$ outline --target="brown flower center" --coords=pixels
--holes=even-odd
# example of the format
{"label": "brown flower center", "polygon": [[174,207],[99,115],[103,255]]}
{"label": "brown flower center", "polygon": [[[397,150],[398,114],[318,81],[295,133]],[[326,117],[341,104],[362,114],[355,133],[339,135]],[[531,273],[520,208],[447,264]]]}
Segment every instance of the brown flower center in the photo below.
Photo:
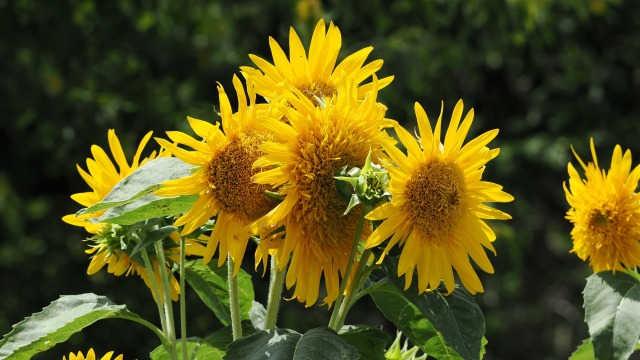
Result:
{"label": "brown flower center", "polygon": [[254,130],[247,133],[241,133],[231,140],[223,151],[217,155],[209,165],[209,182],[217,200],[221,202],[222,210],[244,216],[252,221],[267,213],[276,205],[274,201],[266,197],[263,191],[270,190],[268,186],[251,183],[252,176],[265,169],[252,169],[253,162],[263,154],[258,148],[263,142],[272,140],[273,136],[267,132],[259,132]]}
{"label": "brown flower center", "polygon": [[463,173],[457,165],[437,161],[427,163],[417,169],[407,184],[407,204],[410,216],[409,221],[414,224],[424,237],[434,240],[440,243],[446,239],[460,222],[464,214],[465,204],[464,205],[466,187]]}

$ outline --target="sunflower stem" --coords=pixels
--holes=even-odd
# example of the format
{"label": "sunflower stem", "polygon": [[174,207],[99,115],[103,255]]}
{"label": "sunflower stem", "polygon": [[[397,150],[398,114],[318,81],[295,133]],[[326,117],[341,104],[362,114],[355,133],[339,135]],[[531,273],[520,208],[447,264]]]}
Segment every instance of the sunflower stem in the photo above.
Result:
{"label": "sunflower stem", "polygon": [[161,280],[163,283],[163,291],[164,299],[163,304],[167,325],[167,337],[171,346],[171,350],[170,352],[172,359],[178,360],[175,331],[175,325],[174,321],[169,277],[166,270],[166,261],[164,255],[164,250],[161,241],[155,241],[155,247],[156,255],[158,259],[158,270]]}
{"label": "sunflower stem", "polygon": [[366,249],[363,253],[357,267],[350,291],[347,292],[341,305],[340,309],[338,309],[338,313],[337,318],[335,324],[336,329],[333,330],[338,331],[344,325],[348,311],[350,310],[352,306],[360,297],[354,297],[358,293],[363,281],[362,276],[370,273],[364,270],[366,266],[368,257],[371,253],[370,249]]}
{"label": "sunflower stem", "polygon": [[162,332],[166,341],[163,344],[168,353],[171,353],[170,349],[171,349],[170,341],[167,336],[167,326],[163,308],[158,285],[155,276],[153,267],[148,255],[146,248],[143,247],[141,251],[146,270],[147,270],[149,277],[153,294],[154,302],[156,303],[161,323]]}
{"label": "sunflower stem", "polygon": [[270,282],[266,314],[264,326],[264,330],[274,329],[276,327],[277,317],[282,296],[282,292],[286,273],[286,266],[281,271],[278,267],[276,256],[271,256],[270,273]]}
{"label": "sunflower stem", "polygon": [[240,312],[238,290],[238,285],[237,278],[234,274],[234,268],[235,266],[232,257],[228,255],[227,263],[228,273],[229,298],[230,306],[231,320],[233,340],[237,340],[242,338],[242,332],[240,316]]}
{"label": "sunflower stem", "polygon": [[180,296],[180,322],[181,340],[182,354],[183,360],[187,360],[187,348],[186,311],[186,299],[185,276],[185,264],[186,238],[181,236],[180,241],[180,262],[179,266]]}
{"label": "sunflower stem", "polygon": [[[335,331],[338,332],[342,325],[338,323],[341,316],[344,323],[344,317],[346,317],[346,311],[342,310],[345,290],[349,281],[351,269],[356,259],[358,248],[362,234],[365,221],[365,216],[372,208],[368,205],[363,205],[363,207],[356,232],[348,262],[339,291],[329,323],[329,327]],[[345,314],[340,315],[341,310]]]}

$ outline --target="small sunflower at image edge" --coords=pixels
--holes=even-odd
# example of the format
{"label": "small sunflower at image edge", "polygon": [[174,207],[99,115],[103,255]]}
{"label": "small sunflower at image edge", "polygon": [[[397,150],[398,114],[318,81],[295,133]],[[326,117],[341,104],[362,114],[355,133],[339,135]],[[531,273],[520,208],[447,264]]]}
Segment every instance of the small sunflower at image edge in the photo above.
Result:
{"label": "small sunflower at image edge", "polygon": [[[289,33],[289,58],[276,41],[270,37],[269,41],[273,59],[273,64],[257,56],[250,54],[250,58],[258,68],[246,66],[241,67],[244,75],[252,80],[255,85],[257,93],[273,103],[283,99],[282,95],[286,88],[287,84],[296,88],[308,98],[313,101],[334,96],[341,82],[348,81],[359,84],[377,72],[383,66],[383,60],[379,59],[363,65],[374,47],[369,46],[349,55],[336,66],[342,42],[340,31],[331,21],[327,30],[324,20],[320,18],[313,33],[308,55],[299,37],[292,27]],[[357,92],[359,99],[363,99],[372,89],[372,82],[358,87]],[[393,76],[379,79],[377,87],[381,89],[391,83]]]}
{"label": "small sunflower at image edge", "polygon": [[[255,166],[268,169],[254,176],[254,182],[279,187],[283,201],[267,214],[249,226],[249,230],[254,233],[265,227],[285,225],[287,236],[267,251],[262,247],[271,246],[271,242],[261,242],[256,253],[256,266],[261,260],[266,263],[265,253],[275,256],[278,268],[283,269],[289,264],[286,277],[286,286],[289,290],[295,285],[293,297],[309,306],[314,305],[319,295],[321,280],[323,276],[327,294],[323,301],[330,306],[338,296],[340,279],[344,277],[362,208],[355,208],[347,214],[343,215],[348,204],[341,196],[337,188],[335,177],[343,167],[362,166],[371,149],[373,158],[381,154],[381,144],[396,142],[381,129],[392,123],[384,117],[387,108],[376,102],[377,92],[377,80],[374,75],[372,91],[363,101],[358,99],[356,85],[352,82],[338,88],[338,95],[328,100],[324,106],[318,107],[295,87],[286,92],[287,100],[291,105],[280,109],[291,123],[275,122],[271,124],[272,130],[286,141],[279,142],[266,142],[263,147],[265,154],[256,161]],[[368,225],[365,232],[364,237],[370,233]]]}
{"label": "small sunflower at image edge", "polygon": [[[113,129],[108,132],[108,141],[111,153],[115,161],[115,165],[105,151],[97,145],[93,145],[91,149],[93,158],[87,158],[86,163],[88,172],[77,166],[78,172],[93,191],[71,195],[71,199],[84,206],[89,207],[98,203],[109,193],[118,182],[149,161],[159,157],[169,156],[169,153],[161,150],[158,154],[155,150],[146,158],[141,159],[142,152],[153,133],[147,133],[142,139],[130,165],[127,160],[119,140]],[[83,227],[94,236],[86,240],[91,246],[85,252],[92,255],[87,272],[91,276],[107,265],[108,272],[116,276],[136,274],[142,278],[147,286],[151,289],[149,273],[145,268],[142,261],[137,261],[130,257],[123,246],[127,247],[127,229],[116,224],[96,223],[89,221],[102,215],[104,211],[99,212],[80,215],[70,214],[63,217],[63,221],[73,225]],[[194,240],[188,239],[185,254],[190,255],[197,255],[203,252],[204,247]],[[165,251],[167,258],[177,260],[177,243],[179,239],[176,232],[169,237],[176,245]],[[178,281],[172,275],[171,282],[171,298],[176,302],[180,291]],[[152,263],[155,270],[154,275],[158,278],[158,261],[153,257]],[[133,245],[127,248],[133,249]]]}
{"label": "small sunflower at image edge", "polygon": [[563,184],[567,201],[571,207],[567,212],[566,217],[574,226],[571,232],[573,247],[571,251],[584,261],[588,261],[594,272],[609,270],[614,271],[634,268],[640,265],[640,197],[636,191],[640,177],[640,166],[632,167],[632,157],[629,149],[623,153],[619,145],[615,146],[608,172],[599,167],[593,140],[591,138],[590,145],[593,161],[586,164],[573,150],[575,156],[584,171],[584,180],[572,164],[568,163],[569,185]]}
{"label": "small sunflower at image edge", "polygon": [[406,130],[398,125],[394,128],[407,151],[407,155],[394,146],[384,146],[390,162],[386,167],[390,176],[389,190],[392,195],[391,201],[378,207],[367,215],[368,220],[384,220],[368,239],[366,247],[373,248],[390,238],[378,262],[381,263],[389,251],[398,244],[402,247],[397,271],[399,276],[405,275],[405,291],[411,285],[415,270],[417,270],[419,293],[435,289],[443,282],[448,292],[455,290],[454,268],[464,287],[472,294],[483,291],[483,286],[471,263],[470,258],[485,272],[494,273],[493,267],[485,252],[485,248],[495,253],[492,243],[497,237],[484,220],[506,220],[511,218],[508,214],[488,206],[486,202],[513,202],[513,197],[502,190],[502,186],[481,180],[486,164],[499,154],[499,149],[488,149],[487,144],[497,136],[497,129],[486,132],[465,144],[465,139],[472,124],[474,113],[472,108],[461,122],[464,103],[460,100],[455,107],[443,143],[441,143],[442,109],[434,130],[421,104],[414,104],[420,136],[417,140]]}
{"label": "small sunflower at image edge", "polygon": [[65,355],[62,360],[123,360],[123,355],[119,355],[112,359],[114,351],[107,352],[103,357],[97,358],[93,349],[89,349],[86,356],[80,351],[76,354],[70,352],[68,359]]}
{"label": "small sunflower at image edge", "polygon": [[[208,241],[203,261],[208,264],[219,247],[218,267],[222,265],[229,254],[235,262],[234,275],[239,270],[250,236],[243,228],[269,211],[278,203],[265,195],[265,190],[271,190],[270,186],[252,184],[251,177],[261,169],[252,169],[254,161],[263,154],[259,147],[266,141],[275,140],[267,125],[270,112],[266,104],[256,104],[253,87],[248,83],[249,104],[247,100],[244,88],[238,77],[234,75],[233,84],[237,94],[239,107],[237,112],[233,113],[229,100],[222,86],[218,86],[222,122],[215,125],[205,121],[188,118],[190,126],[203,141],[197,140],[185,133],[174,131],[166,133],[173,143],[163,139],[156,140],[177,157],[185,162],[198,167],[194,173],[187,177],[166,182],[156,195],[163,196],[175,196],[189,194],[199,194],[191,209],[176,220],[175,226],[183,226],[182,235],[189,234],[215,216],[216,222]],[[190,151],[177,145],[184,145],[194,150]],[[266,235],[263,231],[259,235]]]}

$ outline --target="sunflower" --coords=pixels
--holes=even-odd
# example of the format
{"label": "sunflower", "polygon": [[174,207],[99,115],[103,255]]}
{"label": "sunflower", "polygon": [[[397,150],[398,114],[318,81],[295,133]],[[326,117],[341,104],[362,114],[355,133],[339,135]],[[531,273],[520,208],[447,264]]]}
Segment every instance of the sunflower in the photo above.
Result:
{"label": "sunflower", "polygon": [[309,306],[313,305],[318,298],[321,279],[323,275],[327,292],[324,302],[331,305],[338,295],[340,275],[344,278],[349,255],[354,240],[361,209],[357,208],[343,216],[347,204],[341,197],[336,187],[335,175],[345,166],[362,166],[371,148],[374,155],[381,153],[380,144],[394,141],[381,129],[390,123],[384,117],[386,108],[377,102],[377,81],[375,77],[371,93],[362,101],[358,100],[356,84],[352,82],[338,88],[338,95],[328,100],[325,106],[318,107],[295,87],[286,93],[287,101],[292,105],[280,109],[291,123],[275,122],[271,125],[272,132],[287,140],[280,142],[266,142],[262,148],[266,154],[257,160],[254,166],[271,168],[254,176],[254,182],[266,185],[279,186],[283,201],[266,215],[248,227],[254,234],[261,229],[285,225],[287,235],[278,241],[260,242],[255,265],[261,260],[267,262],[263,254],[270,253],[275,256],[279,269],[284,269],[291,258],[286,277],[286,288],[296,285],[293,297]]}
{"label": "sunflower", "polygon": [[[79,173],[93,191],[75,194],[70,197],[81,205],[88,207],[98,203],[105,197],[118,182],[149,161],[157,157],[168,156],[167,152],[162,151],[158,153],[154,150],[149,157],[141,159],[141,154],[153,132],[147,133],[141,141],[130,165],[127,160],[118,138],[114,130],[110,129],[108,133],[108,140],[111,152],[116,164],[113,163],[105,151],[97,145],[93,145],[91,149],[93,157],[86,160],[88,172],[77,166]],[[131,250],[132,246],[127,246],[126,231],[118,225],[103,223],[94,223],[87,220],[99,217],[104,211],[80,215],[70,214],[63,217],[63,221],[76,226],[81,226],[94,236],[86,241],[93,243],[85,252],[92,255],[90,264],[87,271],[88,275],[93,275],[106,265],[109,273],[119,276],[124,274],[128,276],[132,273],[139,275],[151,290],[149,274],[141,260],[137,261],[131,258],[127,252],[127,247]],[[187,249],[186,254],[197,255],[205,249],[194,240],[187,240]],[[178,255],[174,252],[179,239],[176,232],[170,236],[174,243],[165,252],[168,259],[176,260]],[[171,297],[176,302],[180,290],[177,280],[172,275],[171,282]],[[157,259],[152,262],[158,270]]]}
{"label": "sunflower", "polygon": [[[80,350],[77,354],[71,353],[69,355],[69,360],[98,360],[97,358],[93,349],[90,349],[87,353],[86,358]],[[99,360],[110,360],[113,355],[114,351],[110,351],[103,356]],[[123,359],[123,355],[119,355],[112,360],[121,360]],[[66,356],[63,356],[63,360],[67,360]]]}
{"label": "sunflower", "polygon": [[460,99],[455,108],[442,145],[440,141],[441,136],[442,110],[433,131],[424,109],[416,102],[415,109],[420,136],[418,141],[404,128],[396,126],[396,131],[407,152],[407,156],[394,146],[385,146],[385,150],[392,163],[387,166],[391,179],[390,183],[391,201],[380,206],[367,215],[368,220],[384,220],[368,239],[366,247],[371,249],[391,237],[379,260],[380,263],[393,246],[399,243],[403,248],[399,259],[398,274],[405,275],[405,289],[410,286],[416,267],[418,272],[418,289],[420,293],[438,287],[443,279],[448,292],[455,290],[453,269],[456,270],[465,288],[474,294],[483,291],[482,285],[470,262],[469,257],[485,272],[493,273],[493,268],[483,248],[484,247],[496,253],[491,243],[496,236],[483,219],[510,219],[509,215],[486,205],[485,202],[508,202],[513,200],[512,196],[502,191],[502,186],[481,180],[486,163],[498,155],[500,149],[490,149],[485,146],[498,134],[498,129],[489,131],[463,145],[466,136],[472,123],[474,113],[472,108],[460,124],[464,104]]}
{"label": "sunflower", "polygon": [[[341,82],[345,80],[359,84],[377,72],[383,66],[383,60],[379,59],[364,65],[365,60],[374,48],[370,46],[362,49],[348,56],[336,66],[336,64],[342,41],[339,29],[331,22],[327,31],[323,19],[319,19],[313,33],[308,55],[299,37],[292,27],[289,33],[289,59],[276,40],[270,37],[269,41],[273,60],[273,64],[253,54],[248,55],[258,69],[246,66],[241,67],[244,75],[252,80],[255,85],[256,92],[272,102],[277,102],[281,100],[287,84],[296,88],[311,100],[326,98],[335,95]],[[362,99],[372,88],[372,82],[357,88],[358,99]],[[393,81],[393,75],[379,80],[378,85],[379,90]],[[346,78],[341,75],[346,73]]]}
{"label": "sunflower", "polygon": [[[208,263],[218,247],[220,255],[218,261],[219,267],[225,262],[227,252],[235,262],[234,274],[239,270],[249,239],[249,234],[242,231],[246,225],[264,215],[275,206],[276,202],[265,195],[264,191],[272,188],[262,185],[253,184],[250,179],[258,170],[252,168],[253,163],[263,152],[258,148],[266,141],[275,140],[273,134],[268,130],[269,118],[269,109],[263,105],[256,105],[254,92],[252,86],[248,85],[249,99],[248,105],[243,86],[238,77],[234,75],[233,82],[237,95],[239,107],[237,112],[233,114],[229,100],[222,86],[218,86],[223,132],[218,126],[201,120],[187,118],[194,132],[204,140],[197,140],[182,132],[167,132],[168,137],[175,143],[162,139],[156,139],[160,144],[182,160],[199,168],[190,176],[164,183],[162,188],[155,193],[161,196],[172,196],[188,194],[199,194],[198,198],[191,209],[175,221],[176,226],[185,225],[181,234],[189,234],[201,226],[213,216],[217,216],[216,223],[210,236],[204,256],[204,263]],[[184,145],[194,150],[189,151],[177,146]]]}
{"label": "sunflower", "polygon": [[574,226],[571,232],[573,243],[573,251],[582,260],[588,260],[594,271],[631,269],[640,265],[640,196],[635,192],[640,178],[640,165],[631,170],[632,157],[629,149],[623,154],[619,144],[614,148],[609,171],[600,169],[596,155],[593,139],[591,139],[590,144],[593,161],[585,164],[574,150],[574,154],[585,172],[585,180],[581,177],[571,163],[568,164],[569,186],[563,185],[568,203],[571,207],[568,211],[566,217]]}

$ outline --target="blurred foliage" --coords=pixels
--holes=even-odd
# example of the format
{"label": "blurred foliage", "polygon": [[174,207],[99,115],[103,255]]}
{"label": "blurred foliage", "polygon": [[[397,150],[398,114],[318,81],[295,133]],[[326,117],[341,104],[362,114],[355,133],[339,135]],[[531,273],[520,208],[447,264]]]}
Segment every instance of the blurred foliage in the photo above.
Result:
{"label": "blurred foliage", "polygon": [[[433,119],[437,118],[442,100],[448,115],[459,97],[476,110],[475,135],[495,127],[502,131],[493,145],[501,147],[501,155],[487,168],[486,177],[503,185],[517,200],[500,208],[513,215],[513,221],[492,225],[497,232],[495,274],[481,276],[487,292],[477,297],[487,320],[487,359],[535,358],[540,359],[566,358],[587,335],[581,293],[590,269],[569,251],[571,247],[562,182],[567,179],[566,164],[571,160],[570,143],[583,158],[588,158],[588,139],[593,136],[605,167],[616,143],[638,154],[640,61],[640,2],[629,0],[488,0],[469,2],[461,0],[372,0],[367,4],[334,0],[238,1],[232,5],[221,1],[73,1],[0,0],[0,99],[0,141],[3,150],[0,165],[0,333],[63,294],[93,292],[104,295],[155,322],[156,318],[148,290],[138,278],[116,278],[103,272],[91,277],[85,275],[88,262],[81,230],[64,224],[59,218],[78,209],[68,195],[87,189],[74,167],[89,156],[92,143],[107,147],[106,130],[115,128],[129,154],[142,135],[152,129],[157,137],[172,129],[187,131],[186,115],[216,122],[217,81],[230,89],[232,75],[242,65],[249,65],[248,52],[270,59],[267,39],[272,35],[286,49],[289,25],[307,40],[319,16],[337,23],[343,36],[343,56],[370,44],[375,47],[371,57],[385,60],[380,76],[395,75],[395,81],[381,92],[381,100],[389,107],[388,114],[410,129],[414,128],[413,101],[420,101]],[[127,358],[147,358],[157,341],[142,328],[123,332],[123,321],[104,322],[52,349],[46,358],[59,358],[66,352],[94,348],[100,353],[115,349]],[[303,331],[327,323],[326,309],[287,302],[281,315],[281,326]],[[189,335],[201,336],[220,326],[190,293]],[[389,334],[395,334],[369,300],[365,299],[348,318],[347,323],[384,323]],[[257,299],[266,299],[266,280],[255,274]],[[252,270],[251,255],[244,268]]]}

